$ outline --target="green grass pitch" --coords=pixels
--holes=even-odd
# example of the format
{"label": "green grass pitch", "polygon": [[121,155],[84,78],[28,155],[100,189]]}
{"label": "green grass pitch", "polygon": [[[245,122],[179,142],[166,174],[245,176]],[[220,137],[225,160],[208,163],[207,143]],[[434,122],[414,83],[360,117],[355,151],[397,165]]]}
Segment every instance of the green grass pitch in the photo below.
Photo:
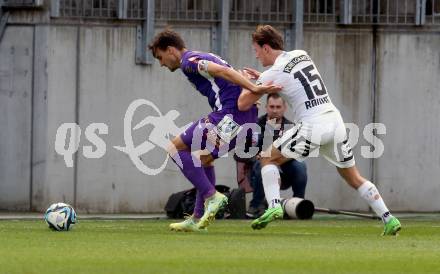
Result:
{"label": "green grass pitch", "polygon": [[402,219],[403,229],[398,237],[381,237],[382,224],[378,221],[349,218],[327,217],[323,215],[312,220],[306,221],[291,220],[272,223],[265,230],[253,231],[250,227],[250,221],[242,220],[218,220],[209,227],[209,233],[175,233],[168,230],[169,220],[81,220],[71,232],[56,232],[49,230],[43,221],[29,220],[12,221],[0,220],[0,273],[125,273],[245,273],[249,274],[266,273],[440,273],[440,221],[435,219]]}

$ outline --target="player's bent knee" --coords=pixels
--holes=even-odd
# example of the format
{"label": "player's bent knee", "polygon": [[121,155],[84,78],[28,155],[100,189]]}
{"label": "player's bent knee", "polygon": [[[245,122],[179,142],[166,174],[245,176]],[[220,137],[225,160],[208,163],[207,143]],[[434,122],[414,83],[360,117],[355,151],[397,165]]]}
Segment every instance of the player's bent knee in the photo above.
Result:
{"label": "player's bent knee", "polygon": [[181,136],[177,136],[173,138],[167,148],[167,153],[172,157],[177,154],[178,151],[187,149],[187,147],[183,141],[180,137]]}
{"label": "player's bent knee", "polygon": [[356,189],[366,181],[368,181],[363,177],[362,177],[355,166],[351,167],[345,168],[340,168],[338,167],[337,169],[340,175],[344,178],[347,183]]}
{"label": "player's bent knee", "polygon": [[212,166],[215,159],[214,158],[211,154],[206,154],[208,155],[200,155],[200,159],[202,166],[206,167],[211,166]]}
{"label": "player's bent knee", "polygon": [[260,158],[260,162],[261,166],[264,166],[272,163],[270,158]]}
{"label": "player's bent knee", "polygon": [[170,155],[172,157],[177,154],[178,151],[175,145],[172,142],[168,145],[167,150],[168,155]]}
{"label": "player's bent knee", "polygon": [[278,159],[274,158],[261,158],[260,160],[261,166],[270,165],[268,164],[279,165],[277,166],[281,165],[280,161]]}
{"label": "player's bent knee", "polygon": [[278,155],[273,155],[269,157],[262,157],[260,160],[261,165],[263,166],[271,164],[279,166],[290,160],[284,157],[280,154],[276,154]]}

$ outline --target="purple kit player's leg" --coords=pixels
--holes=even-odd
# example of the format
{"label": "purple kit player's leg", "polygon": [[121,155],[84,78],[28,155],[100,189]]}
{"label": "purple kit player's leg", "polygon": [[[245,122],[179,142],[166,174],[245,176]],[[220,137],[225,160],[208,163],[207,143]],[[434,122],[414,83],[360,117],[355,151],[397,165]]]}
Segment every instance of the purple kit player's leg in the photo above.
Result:
{"label": "purple kit player's leg", "polygon": [[[211,113],[205,121],[208,121],[212,124],[216,125],[227,115],[235,121],[235,123],[239,124],[240,126],[246,123],[255,123],[257,115],[256,107],[253,111],[245,112],[241,112],[237,110],[233,110],[216,112]],[[205,211],[203,215],[198,223],[198,228],[204,228],[210,224],[214,218],[217,211],[224,206],[227,202],[227,198],[223,195],[216,192],[215,196],[209,198],[205,203]],[[236,135],[229,143],[224,145],[226,147],[216,147],[211,151],[211,155],[214,160],[220,157],[224,154],[236,147],[237,137]],[[202,138],[206,139],[205,133]],[[210,146],[205,146],[208,148]],[[211,145],[211,149],[213,148]]]}
{"label": "purple kit player's leg", "polygon": [[[208,116],[208,118],[203,118],[198,121],[193,123],[181,136],[183,142],[191,149],[191,147],[195,150],[199,149],[201,150],[206,148],[206,135],[208,130],[204,125],[208,120],[213,119]],[[204,204],[205,200],[203,196],[202,192],[197,189],[196,199],[195,203],[194,212],[194,216],[197,220],[202,217],[204,212]],[[213,166],[210,166],[201,168],[204,170],[206,176],[213,187],[215,186],[215,172]],[[200,145],[196,144],[193,145],[193,141],[200,142]],[[196,163],[200,166],[202,164],[199,162]]]}
{"label": "purple kit player's leg", "polygon": [[[195,231],[194,222],[200,218],[200,220],[197,224],[198,229],[203,229],[207,227],[214,218],[217,211],[227,203],[227,198],[223,195],[215,191],[215,177],[214,166],[203,167],[199,159],[194,159],[190,151],[179,151],[178,154],[183,165],[179,166],[187,179],[196,187],[197,191],[196,202],[192,218],[180,223],[170,224],[171,230],[184,231]],[[256,108],[254,112],[222,111],[210,113],[206,118],[201,119],[193,124],[180,136],[184,144],[193,151],[202,150],[206,148],[211,151],[212,158],[216,159],[234,148],[236,144],[236,137],[222,148],[215,147],[211,144],[207,145],[207,132],[221,121],[225,115],[229,115],[240,125],[247,123],[255,122],[256,118]],[[209,182],[210,188],[207,187],[207,181]],[[201,174],[203,169],[203,175]]]}
{"label": "purple kit player's leg", "polygon": [[214,166],[206,166],[208,167],[204,167],[204,170],[207,177],[213,186],[215,186],[215,178],[216,180],[215,174],[215,170]]}
{"label": "purple kit player's leg", "polygon": [[170,229],[176,231],[184,231],[188,232],[195,231],[206,231],[205,227],[198,227],[199,218],[203,217],[204,211],[204,202],[207,197],[216,197],[216,191],[214,187],[215,181],[214,167],[203,167],[199,165],[197,167],[194,163],[198,159],[193,159],[193,156],[190,151],[184,150],[178,152],[182,165],[179,165],[173,158],[173,160],[179,167],[186,178],[194,185],[197,190],[196,203],[193,215],[182,222],[170,224]]}
{"label": "purple kit player's leg", "polygon": [[[204,200],[200,192],[198,190],[197,192],[194,210],[194,216],[196,219],[200,219],[203,215],[204,211]],[[215,187],[215,171],[214,166],[207,166],[209,167],[204,167],[204,170],[207,177],[212,185],[213,186]]]}
{"label": "purple kit player's leg", "polygon": [[184,175],[194,186],[203,198],[206,198],[213,195],[215,193],[215,189],[209,180],[205,173],[204,168],[200,166],[198,167],[194,164],[193,157],[190,151],[183,150],[178,152],[178,156],[179,156],[182,163],[181,167],[178,165]]}

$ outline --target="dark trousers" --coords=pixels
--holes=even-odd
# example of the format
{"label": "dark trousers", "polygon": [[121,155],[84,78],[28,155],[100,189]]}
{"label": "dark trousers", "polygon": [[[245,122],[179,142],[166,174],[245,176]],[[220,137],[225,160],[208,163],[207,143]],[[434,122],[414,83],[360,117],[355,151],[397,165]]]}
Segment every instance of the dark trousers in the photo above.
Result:
{"label": "dark trousers", "polygon": [[[293,197],[304,198],[307,181],[307,171],[305,163],[294,160],[292,160],[285,163],[280,167],[281,171],[280,173],[281,181],[281,189],[283,190],[287,189],[291,187],[293,192]],[[260,161],[256,160],[253,164],[252,169],[250,173],[250,181],[251,185],[254,190],[252,199],[250,202],[250,207],[257,208],[263,204],[265,196],[261,173],[261,166]]]}

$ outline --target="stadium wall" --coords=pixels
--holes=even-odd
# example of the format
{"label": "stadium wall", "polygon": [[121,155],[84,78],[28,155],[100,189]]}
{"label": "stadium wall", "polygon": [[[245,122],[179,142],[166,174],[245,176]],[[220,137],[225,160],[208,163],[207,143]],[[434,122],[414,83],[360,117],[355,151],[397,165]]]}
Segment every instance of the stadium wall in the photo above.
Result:
{"label": "stadium wall", "polygon": [[[0,48],[0,210],[44,210],[51,202],[62,201],[74,204],[79,211],[108,213],[125,212],[161,212],[170,194],[191,187],[170,160],[164,171],[154,176],[145,175],[138,171],[127,155],[112,147],[124,145],[124,116],[128,106],[135,99],[142,98],[152,101],[163,114],[173,109],[181,113],[175,124],[182,126],[210,111],[205,99],[198,94],[180,72],[171,73],[157,63],[150,66],[135,65],[136,25],[111,23],[73,22],[54,23],[43,18],[39,24],[16,17],[7,27]],[[354,149],[357,163],[362,173],[376,183],[391,209],[401,211],[440,211],[438,182],[440,157],[437,138],[440,134],[437,117],[440,113],[440,101],[438,77],[440,73],[440,34],[434,30],[409,28],[405,31],[390,28],[306,27],[304,33],[304,49],[308,51],[317,65],[335,104],[340,110],[346,123],[356,123],[360,130],[360,138]],[[355,192],[342,182],[334,168],[323,159],[309,159],[308,164],[309,183],[306,196],[319,206],[350,210],[369,210]],[[254,57],[249,38],[254,26],[230,26],[228,61],[237,68],[252,66],[262,70]],[[74,156],[74,167],[66,167],[64,157],[55,152],[55,138],[58,127],[67,122],[78,123],[82,131],[78,152]],[[106,152],[101,159],[88,159],[83,156],[83,147],[92,145],[83,134],[90,123],[104,123],[108,125],[108,134],[100,135],[106,144]],[[386,134],[377,135],[385,147],[383,155],[376,160],[361,157],[361,147],[370,145],[363,136],[364,126],[373,122],[386,124]],[[174,28],[183,34],[189,48],[210,51],[210,26],[179,25]],[[219,160],[216,165],[218,183],[236,187],[235,162],[229,157]],[[152,167],[159,167],[166,157],[162,148],[156,148],[144,155],[143,160]],[[151,126],[133,133],[134,143],[142,143],[151,130]],[[139,121],[147,115],[154,115],[151,109],[143,108],[135,112],[134,121]]]}

